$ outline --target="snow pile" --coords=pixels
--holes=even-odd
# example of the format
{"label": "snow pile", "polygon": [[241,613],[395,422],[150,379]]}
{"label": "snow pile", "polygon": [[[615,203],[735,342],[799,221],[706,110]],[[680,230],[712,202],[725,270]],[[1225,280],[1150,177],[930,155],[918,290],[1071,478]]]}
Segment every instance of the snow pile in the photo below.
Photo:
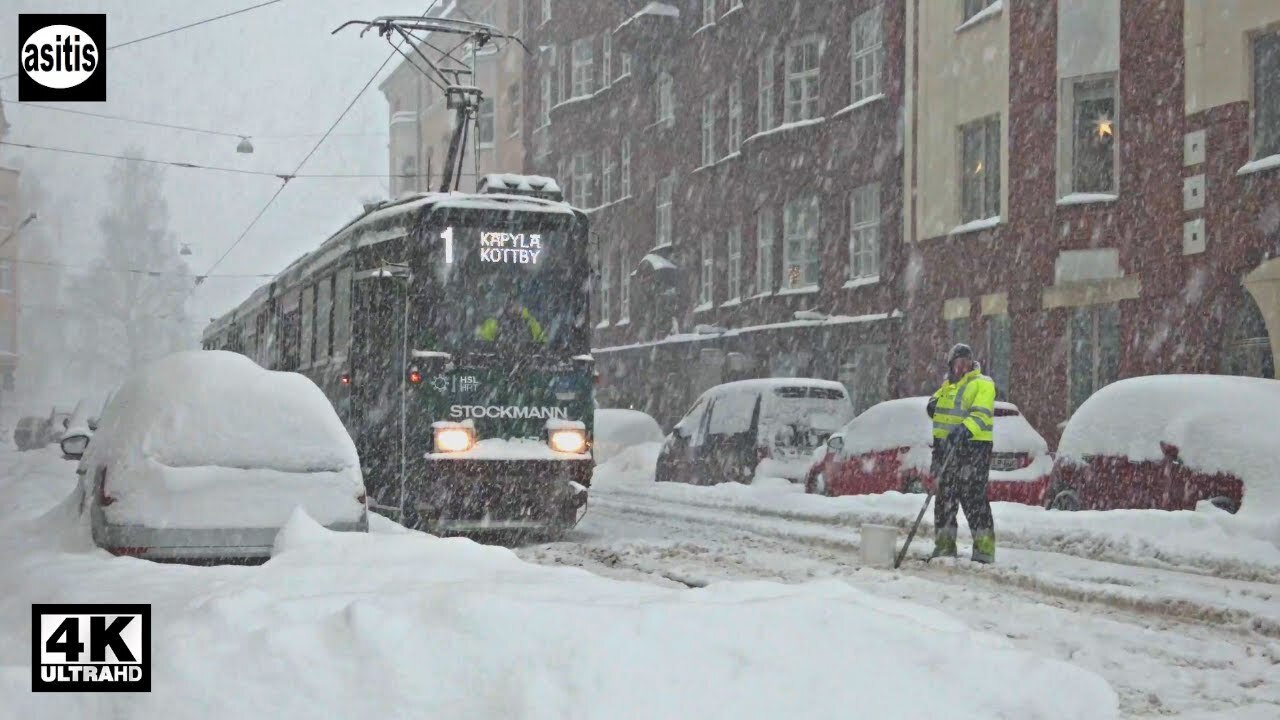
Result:
{"label": "snow pile", "polygon": [[176,527],[280,526],[296,505],[306,506],[322,523],[356,519],[363,508],[354,500],[364,489],[356,448],[326,396],[312,381],[300,374],[265,370],[241,354],[221,351],[191,351],[172,354],[145,367],[126,380],[103,413],[80,467],[107,467],[107,490],[118,501],[105,509],[112,522],[164,523]]}
{"label": "snow pile", "polygon": [[[9,717],[203,720],[228,717],[525,718],[845,718],[852,707],[877,718],[1118,718],[1118,696],[1099,676],[1067,663],[1018,650],[1005,638],[973,631],[945,614],[900,601],[879,598],[836,580],[794,586],[765,582],[715,584],[690,591],[605,579],[578,569],[526,565],[507,550],[415,533],[331,534],[300,513],[279,533],[275,557],[262,567],[192,568],[52,550],[54,528],[35,529],[49,549],[0,555],[0,572],[14,588],[0,597],[0,705]],[[153,690],[147,694],[30,694],[30,602],[65,602],[147,602],[152,609]],[[20,527],[0,527],[0,543],[31,536],[35,525]]]}
{"label": "snow pile", "polygon": [[644,443],[663,442],[664,436],[658,423],[649,415],[641,411],[626,409],[596,409],[594,413],[593,440],[593,451],[597,463],[607,462],[624,449]]}
{"label": "snow pile", "polygon": [[[1086,400],[1067,423],[1059,447],[1059,458],[1078,463],[1093,455],[1126,457],[1133,461],[1160,461],[1163,457],[1161,441],[1177,447],[1180,460],[1191,470],[1208,474],[1226,472],[1244,481],[1244,495],[1238,517],[1254,520],[1274,521],[1275,530],[1280,531],[1280,478],[1276,470],[1280,465],[1280,445],[1276,441],[1276,428],[1280,428],[1280,381],[1245,377],[1205,375],[1161,375],[1123,379],[1103,388]],[[1280,544],[1280,532],[1274,539]]]}

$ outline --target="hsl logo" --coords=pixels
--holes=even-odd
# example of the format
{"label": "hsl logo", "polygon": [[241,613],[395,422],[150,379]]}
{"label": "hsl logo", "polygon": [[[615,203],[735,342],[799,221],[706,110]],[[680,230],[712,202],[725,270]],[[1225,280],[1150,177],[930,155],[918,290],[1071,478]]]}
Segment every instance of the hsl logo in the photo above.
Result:
{"label": "hsl logo", "polygon": [[19,101],[70,101],[93,102],[106,101],[106,14],[19,14]]}

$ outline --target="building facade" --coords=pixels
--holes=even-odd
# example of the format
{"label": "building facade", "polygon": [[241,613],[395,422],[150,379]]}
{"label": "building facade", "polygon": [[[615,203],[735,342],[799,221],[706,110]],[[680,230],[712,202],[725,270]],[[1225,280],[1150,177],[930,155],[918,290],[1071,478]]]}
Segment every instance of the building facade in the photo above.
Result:
{"label": "building facade", "polygon": [[596,238],[595,355],[600,368],[602,403],[645,408],[669,424],[703,387],[742,376],[808,375],[844,381],[860,410],[881,399],[928,392],[937,386],[948,346],[969,341],[1001,390],[1052,443],[1072,411],[1095,390],[1123,376],[1178,372],[1274,375],[1280,347],[1280,47],[1280,5],[1268,0],[1153,2],[1126,0],[802,0],[783,2],[720,0],[598,3],[526,2],[523,32],[536,56],[525,65],[527,170],[557,177],[573,203],[590,211]]}
{"label": "building facade", "polygon": [[[20,241],[19,233],[22,222],[19,191],[19,171],[0,165],[0,242],[4,242],[0,249],[0,391],[9,392],[13,390],[19,357],[18,336],[19,305],[17,275]],[[8,128],[4,115],[2,102],[0,104],[0,139],[6,135]]]}
{"label": "building facade", "polygon": [[[406,193],[438,190],[455,122],[455,112],[447,108],[443,90],[408,59],[403,59],[379,86],[387,100],[390,113],[388,155],[390,193],[393,198]],[[520,172],[525,159],[522,118],[524,50],[516,43],[507,42],[476,49],[474,55],[463,47],[452,54],[474,68],[474,79],[462,81],[479,87],[484,93],[474,133],[469,135],[463,176],[458,188],[473,190],[477,176],[492,172]],[[431,16],[483,22],[505,30],[522,27],[523,0],[454,0],[434,8]],[[457,35],[440,43],[432,43],[447,50],[457,44]],[[434,61],[439,56],[435,50],[423,47],[422,52]],[[405,53],[422,65],[413,51]]]}

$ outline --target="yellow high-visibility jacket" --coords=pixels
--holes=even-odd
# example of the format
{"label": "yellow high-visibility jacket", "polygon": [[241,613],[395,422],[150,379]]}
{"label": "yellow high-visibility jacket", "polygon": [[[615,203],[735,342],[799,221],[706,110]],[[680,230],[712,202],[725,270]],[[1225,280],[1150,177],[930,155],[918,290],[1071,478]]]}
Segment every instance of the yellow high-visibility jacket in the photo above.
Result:
{"label": "yellow high-visibility jacket", "polygon": [[[545,331],[527,308],[522,308],[521,315],[527,326],[532,340],[537,343],[546,343]],[[488,342],[493,342],[497,339],[499,327],[498,319],[490,316],[476,330],[477,337]]]}
{"label": "yellow high-visibility jacket", "polygon": [[932,396],[936,401],[933,417],[933,437],[937,439],[946,438],[957,425],[965,424],[974,440],[985,442],[993,442],[994,405],[996,393],[994,381],[989,377],[981,373],[981,368],[975,364],[974,368],[954,383],[947,379]]}

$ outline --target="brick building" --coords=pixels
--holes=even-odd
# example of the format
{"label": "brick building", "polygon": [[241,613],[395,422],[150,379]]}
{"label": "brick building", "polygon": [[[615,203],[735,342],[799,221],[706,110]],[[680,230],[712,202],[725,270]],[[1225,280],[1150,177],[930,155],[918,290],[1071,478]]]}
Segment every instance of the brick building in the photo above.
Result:
{"label": "brick building", "polygon": [[810,375],[843,380],[860,406],[933,388],[948,344],[963,339],[973,344],[1005,397],[1018,403],[1051,443],[1071,411],[1097,388],[1120,377],[1163,372],[1225,372],[1275,377],[1273,354],[1280,349],[1280,127],[1280,4],[1266,0],[1157,2],[1144,0],[836,0],[574,3],[534,0],[525,10],[525,37],[537,56],[525,64],[527,170],[555,176],[593,217],[599,273],[593,323],[605,402],[644,407],[669,422],[699,389],[737,376]]}

